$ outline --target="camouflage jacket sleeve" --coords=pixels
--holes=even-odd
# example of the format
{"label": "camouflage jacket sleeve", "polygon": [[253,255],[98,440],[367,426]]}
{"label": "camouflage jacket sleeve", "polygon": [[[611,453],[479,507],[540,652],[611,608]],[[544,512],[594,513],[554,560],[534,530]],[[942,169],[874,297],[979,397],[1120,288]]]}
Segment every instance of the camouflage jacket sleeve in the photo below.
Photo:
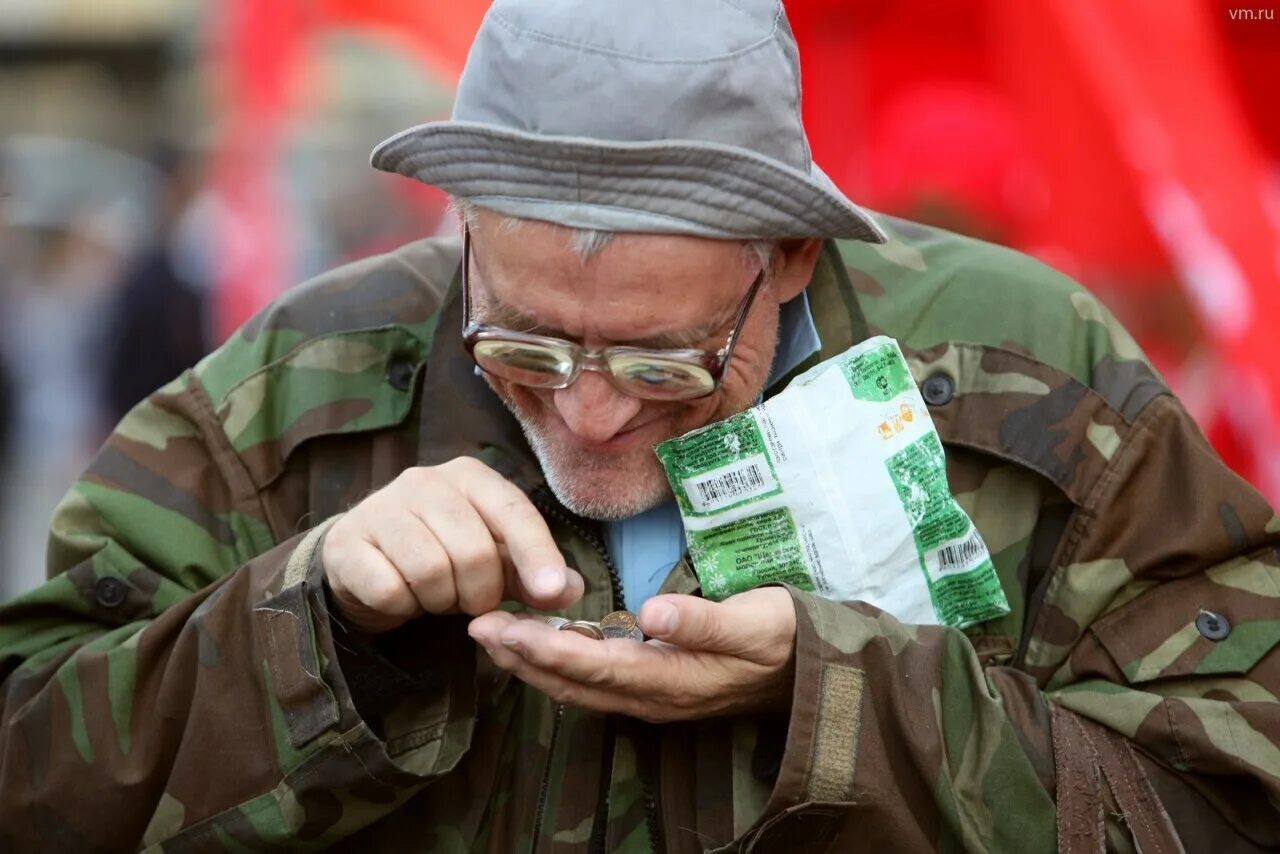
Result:
{"label": "camouflage jacket sleeve", "polygon": [[[786,751],[765,821],[753,837],[760,851],[802,837],[816,845],[838,839],[874,850],[1055,851],[1085,850],[1090,822],[1100,829],[1106,808],[1109,846],[1129,851],[1128,835],[1114,820],[1145,784],[1124,765],[1136,757],[1189,851],[1276,850],[1280,842],[1280,652],[1280,574],[1276,548],[1278,523],[1264,500],[1222,464],[1176,399],[1166,393],[1151,400],[1120,438],[1089,499],[1075,514],[1055,555],[1022,661],[994,667],[976,642],[953,628],[906,625],[864,603],[836,603],[793,590],[799,618],[795,697]],[[1057,807],[1076,811],[1057,838]]]}
{"label": "camouflage jacket sleeve", "polygon": [[[379,818],[432,778],[452,768],[468,745],[474,715],[470,647],[453,649],[466,634],[446,625],[426,642],[457,672],[436,674],[434,689],[413,693],[413,708],[398,708],[384,720],[368,722],[358,713],[347,676],[341,669],[314,554],[326,525],[278,538],[236,438],[264,428],[262,418],[218,406],[229,383],[251,390],[262,366],[295,360],[290,402],[306,401],[305,372],[323,371],[341,344],[331,337],[309,351],[288,339],[277,353],[240,335],[197,369],[153,395],[123,421],[55,513],[50,543],[50,582],[0,608],[0,851],[120,851],[157,843],[198,851],[235,839],[318,848]],[[315,389],[351,389],[353,366],[385,374],[377,349],[357,341],[341,360],[341,376],[316,379]],[[303,406],[280,414],[285,420],[315,418]],[[259,411],[285,405],[251,393]]]}

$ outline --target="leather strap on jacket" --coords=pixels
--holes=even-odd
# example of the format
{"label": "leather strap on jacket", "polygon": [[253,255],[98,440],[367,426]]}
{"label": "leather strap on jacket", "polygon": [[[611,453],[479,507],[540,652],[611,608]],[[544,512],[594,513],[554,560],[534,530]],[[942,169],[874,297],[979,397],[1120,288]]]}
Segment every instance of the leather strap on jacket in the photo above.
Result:
{"label": "leather strap on jacket", "polygon": [[1138,851],[1142,854],[1186,854],[1178,834],[1127,740],[1114,731],[1056,705],[1052,705],[1052,726],[1055,766],[1057,770],[1058,849],[1067,854],[1096,854],[1104,851],[1106,844],[1102,804],[1104,780],[1112,798],[1119,807]]}
{"label": "leather strap on jacket", "polygon": [[1057,834],[1059,854],[1101,854],[1104,850],[1104,821],[1101,792],[1101,780],[1096,751],[1076,716],[1053,703],[1051,707],[1052,735],[1057,784]]}

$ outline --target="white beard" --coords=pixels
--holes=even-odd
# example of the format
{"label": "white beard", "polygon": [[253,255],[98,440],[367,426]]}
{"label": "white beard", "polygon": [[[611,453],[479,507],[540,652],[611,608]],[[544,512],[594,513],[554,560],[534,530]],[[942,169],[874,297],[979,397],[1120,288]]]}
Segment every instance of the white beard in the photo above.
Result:
{"label": "white beard", "polygon": [[[569,451],[561,444],[547,439],[529,419],[515,407],[509,407],[519,423],[540,465],[549,487],[558,500],[570,511],[584,518],[606,521],[625,519],[651,509],[670,496],[669,486],[655,460],[646,477],[636,479],[630,471],[614,472],[613,466],[601,465],[605,461],[585,453]],[[584,474],[609,483],[607,493],[598,489],[590,494],[579,483]]]}

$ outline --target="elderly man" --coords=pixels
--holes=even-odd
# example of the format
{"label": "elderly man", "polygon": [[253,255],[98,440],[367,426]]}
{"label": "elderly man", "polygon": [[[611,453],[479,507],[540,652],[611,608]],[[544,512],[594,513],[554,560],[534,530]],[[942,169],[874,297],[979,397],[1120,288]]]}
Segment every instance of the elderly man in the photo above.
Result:
{"label": "elderly man", "polygon": [[[1102,851],[1255,851],[1280,846],[1279,522],[1263,499],[1226,469],[1123,331],[1089,293],[1033,261],[1005,250],[856,208],[812,165],[799,119],[796,48],[777,0],[495,1],[466,66],[453,119],[408,130],[376,149],[373,164],[442,187],[457,199],[465,237],[424,241],[342,268],[288,294],[192,371],[151,396],[123,421],[53,520],[49,582],[0,612],[4,684],[0,841],[3,850],[253,850],[331,846],[362,851]],[[867,601],[832,602],[787,586],[762,587],[714,604],[701,598],[654,444],[742,410],[875,332],[900,341],[945,445],[950,485],[988,544],[1012,613],[965,630],[903,623]],[[593,620],[623,606],[637,611],[647,642],[557,632],[535,613]]]}

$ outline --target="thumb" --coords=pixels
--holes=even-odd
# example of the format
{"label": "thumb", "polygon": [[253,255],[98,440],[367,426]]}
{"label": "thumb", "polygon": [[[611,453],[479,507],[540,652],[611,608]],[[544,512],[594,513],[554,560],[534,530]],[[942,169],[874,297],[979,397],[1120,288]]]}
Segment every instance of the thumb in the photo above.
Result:
{"label": "thumb", "polygon": [[752,627],[734,618],[733,610],[724,605],[693,596],[674,594],[653,597],[642,606],[638,619],[639,625],[645,635],[688,649],[740,656],[758,645]]}

